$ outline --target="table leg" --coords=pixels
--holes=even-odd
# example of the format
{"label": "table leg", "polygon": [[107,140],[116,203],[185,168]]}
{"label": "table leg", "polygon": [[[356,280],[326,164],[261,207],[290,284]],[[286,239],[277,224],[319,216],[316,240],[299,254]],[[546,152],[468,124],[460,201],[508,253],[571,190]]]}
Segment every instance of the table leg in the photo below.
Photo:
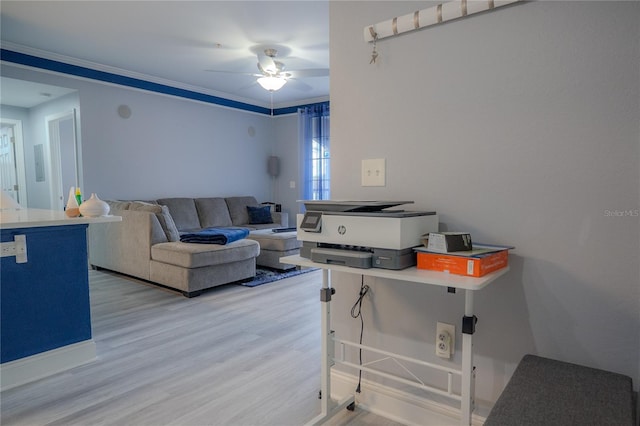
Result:
{"label": "table leg", "polygon": [[321,316],[321,389],[320,393],[321,397],[321,414],[306,424],[309,425],[319,425],[324,423],[342,409],[353,403],[355,399],[353,395],[348,397],[337,403],[331,400],[331,368],[334,363],[333,359],[334,355],[334,346],[333,333],[330,322],[330,304],[331,298],[335,291],[331,286],[331,278],[329,270],[323,269],[323,278],[320,298],[322,303]]}
{"label": "table leg", "polygon": [[322,291],[329,293],[328,300],[322,301],[321,320],[321,396],[322,398],[321,403],[322,415],[326,417],[330,410],[331,392],[330,373],[330,358],[334,355],[329,353],[329,341],[331,338],[330,315],[330,290],[330,270],[323,269]]}
{"label": "table leg", "polygon": [[471,425],[471,421],[474,402],[474,382],[473,377],[475,373],[473,365],[473,334],[475,330],[475,323],[476,319],[473,313],[473,291],[469,290],[465,290],[465,317],[463,318],[462,343],[462,372],[461,395],[462,399],[461,408],[461,425]]}

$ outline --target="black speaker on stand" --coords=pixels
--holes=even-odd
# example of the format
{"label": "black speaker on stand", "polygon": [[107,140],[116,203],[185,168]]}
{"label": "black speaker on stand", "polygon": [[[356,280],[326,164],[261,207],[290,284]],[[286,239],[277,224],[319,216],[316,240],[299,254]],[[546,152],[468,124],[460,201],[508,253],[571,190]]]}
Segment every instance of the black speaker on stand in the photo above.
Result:
{"label": "black speaker on stand", "polygon": [[[271,176],[272,180],[272,189],[274,194],[273,198],[275,201],[275,179],[279,174],[280,170],[280,166],[279,157],[275,156],[269,156],[267,163],[267,173]],[[281,212],[281,204],[275,204],[274,208],[276,212]]]}
{"label": "black speaker on stand", "polygon": [[267,171],[270,176],[274,178],[278,176],[279,174],[280,168],[279,161],[279,157],[275,156],[272,156],[268,157],[267,167]]}

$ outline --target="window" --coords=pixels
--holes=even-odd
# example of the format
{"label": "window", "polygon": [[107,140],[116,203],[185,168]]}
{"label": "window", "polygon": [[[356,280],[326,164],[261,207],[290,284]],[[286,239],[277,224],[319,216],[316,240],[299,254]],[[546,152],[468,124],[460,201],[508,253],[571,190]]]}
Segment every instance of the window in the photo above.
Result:
{"label": "window", "polygon": [[299,109],[300,146],[301,182],[302,199],[309,200],[325,200],[330,198],[330,125],[329,102],[305,107]]}

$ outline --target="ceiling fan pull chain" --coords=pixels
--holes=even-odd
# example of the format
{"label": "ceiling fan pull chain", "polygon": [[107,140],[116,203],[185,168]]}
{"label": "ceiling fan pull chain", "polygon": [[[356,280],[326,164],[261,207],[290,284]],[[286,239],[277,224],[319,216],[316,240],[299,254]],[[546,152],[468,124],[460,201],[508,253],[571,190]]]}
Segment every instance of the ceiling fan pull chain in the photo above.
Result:
{"label": "ceiling fan pull chain", "polygon": [[273,109],[273,91],[270,91],[270,99],[271,113],[272,118],[274,114]]}

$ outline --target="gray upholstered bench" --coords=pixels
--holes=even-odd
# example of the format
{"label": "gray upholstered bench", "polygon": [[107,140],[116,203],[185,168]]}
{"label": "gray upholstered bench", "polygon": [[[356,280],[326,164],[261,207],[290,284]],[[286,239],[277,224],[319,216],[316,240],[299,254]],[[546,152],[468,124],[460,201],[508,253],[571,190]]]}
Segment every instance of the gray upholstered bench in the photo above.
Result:
{"label": "gray upholstered bench", "polygon": [[275,269],[284,270],[295,268],[295,265],[284,264],[279,261],[280,257],[299,254],[300,248],[302,244],[297,238],[297,234],[295,231],[289,232],[274,232],[271,230],[257,230],[251,232],[247,238],[257,241],[260,246],[260,253],[256,260],[256,265],[263,266]]}
{"label": "gray upholstered bench", "polygon": [[598,425],[633,426],[635,421],[635,400],[631,378],[623,375],[531,355],[525,355],[484,423],[485,426],[503,426],[526,425],[537,426]]}

